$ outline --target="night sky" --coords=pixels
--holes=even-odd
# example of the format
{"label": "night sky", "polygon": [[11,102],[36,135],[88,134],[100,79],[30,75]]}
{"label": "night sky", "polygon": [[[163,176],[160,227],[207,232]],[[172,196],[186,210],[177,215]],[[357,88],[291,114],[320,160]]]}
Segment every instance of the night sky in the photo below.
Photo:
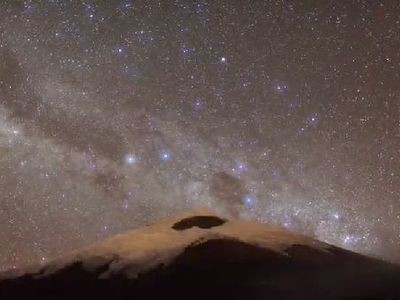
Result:
{"label": "night sky", "polygon": [[303,0],[299,1],[223,0],[175,1],[171,0],[97,1],[59,0],[15,1],[0,0],[0,270],[25,266],[32,263],[44,262],[117,233],[137,227],[179,211],[204,206],[219,212],[283,226],[345,248],[400,263],[400,1]]}

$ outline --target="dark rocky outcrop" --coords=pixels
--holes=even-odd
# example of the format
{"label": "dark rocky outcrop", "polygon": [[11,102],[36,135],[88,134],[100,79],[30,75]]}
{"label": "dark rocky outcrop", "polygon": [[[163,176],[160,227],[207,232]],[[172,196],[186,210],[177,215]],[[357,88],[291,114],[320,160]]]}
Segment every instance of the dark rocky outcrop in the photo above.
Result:
{"label": "dark rocky outcrop", "polygon": [[184,230],[192,228],[192,227],[196,227],[204,229],[208,229],[214,227],[223,225],[226,221],[226,220],[220,218],[215,216],[195,216],[187,218],[186,218],[179,221],[172,226],[173,229],[178,230]]}

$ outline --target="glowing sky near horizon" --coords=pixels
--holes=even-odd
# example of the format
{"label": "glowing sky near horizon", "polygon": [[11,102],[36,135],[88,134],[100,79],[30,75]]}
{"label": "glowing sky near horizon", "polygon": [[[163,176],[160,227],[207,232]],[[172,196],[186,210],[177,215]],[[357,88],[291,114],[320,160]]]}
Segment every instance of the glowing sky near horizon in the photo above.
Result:
{"label": "glowing sky near horizon", "polygon": [[[201,206],[209,207],[222,213],[237,209],[240,216],[267,223],[276,223],[348,249],[400,262],[400,53],[400,5],[398,1],[287,1],[228,0],[214,1],[143,1],[70,1],[66,0],[26,1],[0,1],[0,270],[19,267],[53,258],[116,233],[131,229],[175,212]],[[239,201],[229,200],[231,189],[238,185]]]}

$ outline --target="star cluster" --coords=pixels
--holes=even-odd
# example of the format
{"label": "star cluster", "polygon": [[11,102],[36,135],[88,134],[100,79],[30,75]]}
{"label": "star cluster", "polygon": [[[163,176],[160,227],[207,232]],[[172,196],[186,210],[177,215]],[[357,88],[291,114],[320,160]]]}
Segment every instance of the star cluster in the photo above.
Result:
{"label": "star cluster", "polygon": [[240,203],[238,215],[266,223],[275,223],[348,249],[394,261],[400,262],[400,51],[400,5],[398,1],[330,1],[251,0],[235,1],[187,0],[83,1],[64,0],[22,1],[0,0],[0,225],[0,271],[50,259],[122,231],[131,229],[175,212],[205,205],[220,212],[229,211],[229,202],[222,201],[210,191],[210,183],[216,175],[229,181],[230,176],[240,183]]}

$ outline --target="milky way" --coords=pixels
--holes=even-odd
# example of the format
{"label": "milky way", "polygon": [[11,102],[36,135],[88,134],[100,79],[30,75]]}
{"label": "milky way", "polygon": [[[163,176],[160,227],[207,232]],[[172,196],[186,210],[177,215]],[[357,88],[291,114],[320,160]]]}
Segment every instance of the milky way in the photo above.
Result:
{"label": "milky way", "polygon": [[50,259],[117,233],[140,226],[170,214],[200,206],[209,207],[219,212],[281,225],[348,249],[394,261],[400,262],[400,51],[400,5],[398,1],[256,1],[178,1],[75,1],[69,0],[25,1],[0,0],[0,270],[15,268]]}

